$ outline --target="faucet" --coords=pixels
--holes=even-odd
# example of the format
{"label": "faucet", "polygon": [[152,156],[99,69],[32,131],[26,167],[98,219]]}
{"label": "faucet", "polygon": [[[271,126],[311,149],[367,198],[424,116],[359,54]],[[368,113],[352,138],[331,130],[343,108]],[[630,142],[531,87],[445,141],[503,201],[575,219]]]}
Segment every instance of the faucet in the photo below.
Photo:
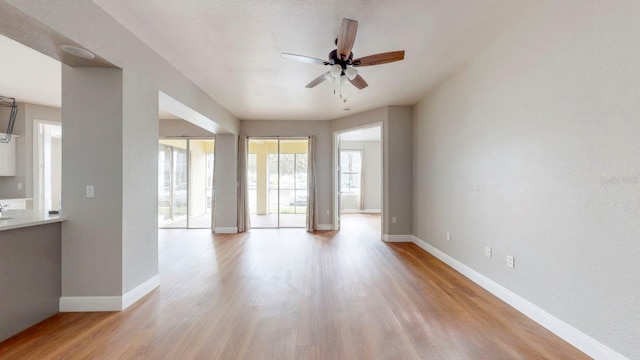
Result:
{"label": "faucet", "polygon": [[4,205],[0,204],[0,217],[2,213],[5,209],[6,211],[7,206],[8,207],[10,206],[7,204]]}

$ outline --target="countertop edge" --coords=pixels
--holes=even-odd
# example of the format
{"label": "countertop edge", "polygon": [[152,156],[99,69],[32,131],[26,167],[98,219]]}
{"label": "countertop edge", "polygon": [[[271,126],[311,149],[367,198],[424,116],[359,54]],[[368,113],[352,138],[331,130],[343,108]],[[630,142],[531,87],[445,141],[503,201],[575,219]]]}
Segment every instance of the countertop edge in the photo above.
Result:
{"label": "countertop edge", "polygon": [[56,217],[54,218],[50,218],[38,220],[26,220],[23,222],[6,225],[0,225],[0,231],[10,230],[28,227],[41,225],[59,222],[63,222],[67,220],[66,217]]}

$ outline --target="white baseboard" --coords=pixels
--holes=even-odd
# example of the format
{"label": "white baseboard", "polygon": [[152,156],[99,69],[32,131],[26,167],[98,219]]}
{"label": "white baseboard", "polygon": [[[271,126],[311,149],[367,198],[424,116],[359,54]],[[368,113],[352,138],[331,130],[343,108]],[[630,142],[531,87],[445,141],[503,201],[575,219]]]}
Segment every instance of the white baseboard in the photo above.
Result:
{"label": "white baseboard", "polygon": [[160,285],[160,281],[159,276],[156,275],[138,286],[124,295],[122,301],[122,310],[127,308],[155,289]]}
{"label": "white baseboard", "polygon": [[81,297],[61,297],[59,303],[59,312],[97,312],[122,311],[122,296],[83,296]]}
{"label": "white baseboard", "polygon": [[61,297],[59,303],[59,312],[99,312],[122,311],[159,286],[160,283],[158,275],[154,277],[148,280],[123,296],[92,296],[70,297]]}
{"label": "white baseboard", "polygon": [[595,359],[628,360],[627,358],[568,324],[548,313],[534,304],[507,289],[445,253],[413,235],[413,242],[422,249],[428,252],[491,293],[550,331],[591,357]]}
{"label": "white baseboard", "polygon": [[222,234],[231,234],[238,233],[238,228],[236,227],[216,227],[214,230],[215,233]]}
{"label": "white baseboard", "polygon": [[335,230],[333,224],[318,224],[318,226],[317,230],[321,231],[328,230]]}
{"label": "white baseboard", "polygon": [[382,240],[386,242],[412,242],[413,240],[413,235],[393,235],[383,234]]}

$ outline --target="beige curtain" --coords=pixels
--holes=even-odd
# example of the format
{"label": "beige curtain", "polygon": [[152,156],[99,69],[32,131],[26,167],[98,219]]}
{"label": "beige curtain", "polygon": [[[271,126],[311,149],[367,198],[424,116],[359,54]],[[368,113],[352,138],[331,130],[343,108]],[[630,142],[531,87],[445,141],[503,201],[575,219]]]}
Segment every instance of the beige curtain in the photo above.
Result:
{"label": "beige curtain", "polygon": [[318,229],[317,201],[316,190],[316,186],[315,141],[316,141],[315,136],[310,136],[308,142],[307,187],[307,205],[306,228],[307,232],[311,232]]}
{"label": "beige curtain", "polygon": [[238,170],[237,179],[238,183],[237,194],[237,201],[238,205],[237,214],[237,220],[238,232],[247,232],[250,228],[250,222],[249,205],[248,192],[247,169],[248,145],[248,138],[240,134],[238,142]]}

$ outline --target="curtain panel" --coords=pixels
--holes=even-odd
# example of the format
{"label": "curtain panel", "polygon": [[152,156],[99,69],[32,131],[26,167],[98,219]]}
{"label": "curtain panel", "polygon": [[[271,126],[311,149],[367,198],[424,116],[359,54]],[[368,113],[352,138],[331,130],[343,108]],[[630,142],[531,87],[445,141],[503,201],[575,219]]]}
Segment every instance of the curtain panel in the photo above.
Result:
{"label": "curtain panel", "polygon": [[307,176],[307,204],[306,227],[306,231],[311,232],[318,229],[317,197],[316,186],[316,159],[315,146],[316,140],[315,136],[310,136],[308,142],[308,153]]}
{"label": "curtain panel", "polygon": [[237,202],[238,206],[237,213],[237,222],[238,232],[247,232],[250,228],[249,200],[248,195],[247,165],[248,149],[248,136],[240,135],[238,139],[238,171],[237,178],[238,182],[237,195]]}

